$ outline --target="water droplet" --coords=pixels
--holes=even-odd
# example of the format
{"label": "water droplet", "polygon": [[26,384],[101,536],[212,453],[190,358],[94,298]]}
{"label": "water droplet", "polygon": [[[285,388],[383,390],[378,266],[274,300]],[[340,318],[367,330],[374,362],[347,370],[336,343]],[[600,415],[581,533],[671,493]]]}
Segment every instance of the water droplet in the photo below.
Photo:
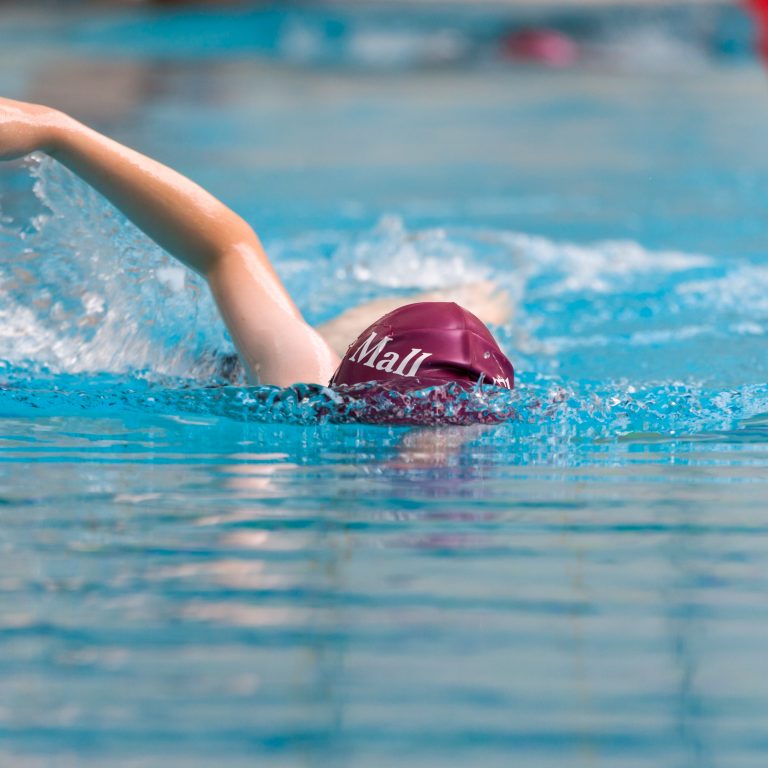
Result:
{"label": "water droplet", "polygon": [[491,353],[488,351],[486,351],[483,356],[485,358],[483,359],[488,359],[491,357]]}

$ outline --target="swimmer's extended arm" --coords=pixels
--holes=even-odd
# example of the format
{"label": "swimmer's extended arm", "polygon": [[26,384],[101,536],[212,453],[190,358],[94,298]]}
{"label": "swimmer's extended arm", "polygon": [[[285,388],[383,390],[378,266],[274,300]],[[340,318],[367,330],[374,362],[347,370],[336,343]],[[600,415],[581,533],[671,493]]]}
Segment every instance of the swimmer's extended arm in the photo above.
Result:
{"label": "swimmer's extended arm", "polygon": [[253,380],[283,386],[300,381],[326,384],[339,361],[320,335],[306,323],[274,271],[255,232],[240,217],[199,186],[169,168],[102,135],[62,113],[46,107],[0,98],[0,159],[13,159],[37,150],[47,152],[103,194],[133,222],[173,256],[206,278],[220,311]]}

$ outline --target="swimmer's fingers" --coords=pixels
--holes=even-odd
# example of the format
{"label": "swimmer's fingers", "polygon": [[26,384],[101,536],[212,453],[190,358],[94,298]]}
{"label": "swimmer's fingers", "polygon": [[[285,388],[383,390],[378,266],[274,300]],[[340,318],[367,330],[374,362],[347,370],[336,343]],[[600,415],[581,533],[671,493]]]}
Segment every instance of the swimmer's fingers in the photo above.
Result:
{"label": "swimmer's fingers", "polygon": [[496,287],[496,290],[487,296],[482,305],[482,311],[475,313],[488,325],[494,325],[499,326],[504,325],[510,321],[514,312],[514,309],[510,295],[506,290]]}
{"label": "swimmer's fingers", "polygon": [[13,160],[39,150],[45,151],[53,144],[56,130],[61,114],[47,107],[12,100],[0,97],[0,160]]}

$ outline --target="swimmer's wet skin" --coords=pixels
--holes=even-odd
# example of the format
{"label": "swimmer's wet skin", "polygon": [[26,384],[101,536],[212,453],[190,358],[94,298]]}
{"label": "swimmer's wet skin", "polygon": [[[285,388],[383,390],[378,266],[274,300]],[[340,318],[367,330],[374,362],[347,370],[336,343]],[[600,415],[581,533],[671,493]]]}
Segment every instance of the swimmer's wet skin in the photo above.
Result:
{"label": "swimmer's wet skin", "polygon": [[268,259],[256,234],[245,221],[198,185],[169,168],[94,131],[64,113],[42,106],[0,98],[0,159],[14,159],[35,151],[45,151],[98,190],[168,253],[205,278],[246,369],[250,382],[285,387],[302,381],[352,386],[371,381],[394,390],[413,390],[454,383],[465,389],[480,383],[510,389],[514,386],[514,369],[480,319],[452,302],[420,302],[401,307],[385,315],[364,331],[341,360],[324,338],[305,321]]}
{"label": "swimmer's wet skin", "polygon": [[340,359],[315,329],[307,324],[274,271],[255,232],[241,218],[199,186],[169,168],[94,131],[61,112],[42,106],[0,98],[0,159],[15,159],[35,151],[45,151],[102,193],[136,225],[175,258],[205,278],[252,382],[284,386],[300,381],[328,382]]}

